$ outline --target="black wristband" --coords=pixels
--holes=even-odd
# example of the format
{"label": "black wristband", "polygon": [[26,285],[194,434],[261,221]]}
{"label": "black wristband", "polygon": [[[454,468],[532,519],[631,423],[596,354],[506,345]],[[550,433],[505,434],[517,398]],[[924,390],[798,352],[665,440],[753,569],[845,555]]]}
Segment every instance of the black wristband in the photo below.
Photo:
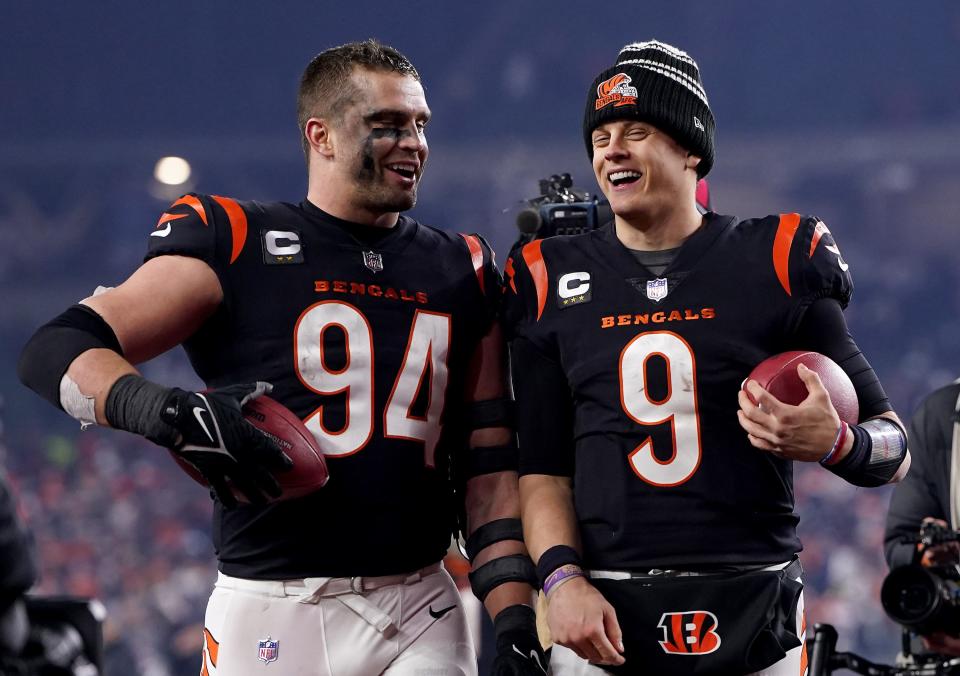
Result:
{"label": "black wristband", "polygon": [[517,554],[499,557],[487,562],[467,575],[475,595],[482,603],[492,590],[503,583],[515,581],[525,583],[533,587],[537,581],[537,576],[532,562],[526,554]]}
{"label": "black wristband", "polygon": [[89,307],[78,304],[73,306],[37,330],[25,346],[18,362],[18,375],[23,383],[62,410],[63,406],[60,400],[60,383],[72,362],[87,350],[101,348],[112,350],[122,355],[122,348],[112,329],[102,317]]}
{"label": "black wristband", "polygon": [[165,404],[177,390],[153,383],[138,375],[128,374],[119,378],[112,386],[108,394],[104,411],[107,422],[113,427],[138,434],[159,445],[169,448],[174,447],[180,439],[178,430],[161,419],[160,414]]}
{"label": "black wristband", "polygon": [[519,518],[503,518],[488,522],[477,528],[466,540],[465,549],[468,560],[472,561],[481,550],[495,543],[506,540],[513,540],[523,542],[522,524]]}
{"label": "black wristband", "polygon": [[537,564],[537,575],[540,588],[542,589],[545,581],[549,575],[561,566],[571,564],[582,567],[580,554],[573,548],[566,545],[555,545],[544,552],[541,556]]}
{"label": "black wristband", "polygon": [[890,481],[897,472],[907,453],[907,440],[905,430],[895,421],[887,418],[879,417],[870,419],[859,425],[851,426],[850,430],[854,435],[854,442],[850,453],[835,464],[826,466],[827,469],[854,485],[864,487],[876,487],[884,485]]}
{"label": "black wristband", "polygon": [[531,631],[536,632],[536,612],[529,606],[520,604],[508,606],[508,607],[500,611],[494,618],[493,623],[496,638],[499,639],[502,634],[512,631]]}
{"label": "black wristband", "polygon": [[869,435],[858,425],[850,425],[849,430],[853,435],[853,443],[850,452],[840,460],[833,465],[825,466],[830,470],[841,475],[852,468],[856,468],[863,464],[865,460],[870,453],[872,445]]}
{"label": "black wristband", "polygon": [[508,398],[495,399],[472,402],[466,406],[467,429],[472,430],[497,427],[513,428],[514,422],[514,402]]}

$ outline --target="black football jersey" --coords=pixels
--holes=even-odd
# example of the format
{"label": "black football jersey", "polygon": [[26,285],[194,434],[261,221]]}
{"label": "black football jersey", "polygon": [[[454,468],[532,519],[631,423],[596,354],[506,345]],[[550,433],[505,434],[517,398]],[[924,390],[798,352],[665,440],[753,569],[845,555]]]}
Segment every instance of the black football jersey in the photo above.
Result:
{"label": "black football jersey", "polygon": [[481,237],[443,232],[403,216],[389,232],[337,220],[305,200],[302,204],[241,202],[229,198],[190,194],[178,200],[161,217],[150,237],[147,259],[164,254],[201,258],[216,272],[223,291],[222,306],[183,344],[194,368],[209,388],[259,380],[273,384],[271,396],[296,413],[315,436],[327,457],[330,483],[310,496],[261,507],[247,506],[224,510],[217,502],[214,517],[214,539],[221,570],[230,575],[260,579],[397,574],[440,561],[448,548],[453,520],[448,479],[451,456],[463,448],[466,436],[462,426],[466,364],[494,318],[502,293],[492,253]]}
{"label": "black football jersey", "polygon": [[814,218],[791,214],[744,221],[710,213],[703,226],[686,241],[662,276],[652,275],[616,237],[613,224],[587,234],[533,241],[512,255],[505,266],[506,322],[512,337],[513,376],[518,406],[521,473],[573,476],[575,506],[587,566],[596,569],[635,569],[781,562],[798,551],[791,462],[751,446],[736,417],[738,388],[756,364],[772,355],[797,346],[792,338],[805,309],[817,298],[833,297],[846,307],[853,287],[848,269],[826,225]]}

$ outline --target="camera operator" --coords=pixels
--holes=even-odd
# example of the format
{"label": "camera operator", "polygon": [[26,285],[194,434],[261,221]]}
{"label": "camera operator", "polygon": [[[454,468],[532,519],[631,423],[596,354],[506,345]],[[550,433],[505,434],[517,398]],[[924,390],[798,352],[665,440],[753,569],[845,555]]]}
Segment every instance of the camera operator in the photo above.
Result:
{"label": "camera operator", "polygon": [[[945,528],[957,529],[960,525],[960,420],[960,383],[956,382],[934,392],[925,399],[911,420],[908,433],[913,461],[910,472],[894,489],[887,518],[885,537],[885,558],[891,569],[916,563],[927,568],[940,567],[960,562],[960,543],[951,541],[924,547],[917,543],[917,535],[923,525],[933,522]],[[940,654],[960,656],[960,637],[934,630],[923,637],[926,648]]]}
{"label": "camera operator", "polygon": [[25,646],[29,632],[29,628],[23,595],[36,582],[37,570],[32,545],[32,539],[17,517],[13,499],[4,475],[0,471],[0,665],[5,657],[18,655]]}

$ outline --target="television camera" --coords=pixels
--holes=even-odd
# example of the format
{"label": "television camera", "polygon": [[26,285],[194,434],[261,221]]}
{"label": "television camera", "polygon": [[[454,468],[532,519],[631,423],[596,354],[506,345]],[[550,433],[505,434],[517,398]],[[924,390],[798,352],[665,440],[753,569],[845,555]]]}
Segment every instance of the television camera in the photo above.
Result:
{"label": "television camera", "polygon": [[[960,531],[954,531],[939,523],[931,521],[923,524],[918,535],[908,541],[918,545],[913,563],[893,569],[886,577],[881,588],[881,602],[889,617],[907,629],[922,635],[939,632],[955,636],[960,635]],[[931,565],[921,565],[920,561],[926,551],[933,547],[947,547],[952,554]]]}
{"label": "television camera", "polygon": [[[614,218],[609,202],[602,197],[574,187],[570,173],[554,174],[539,180],[539,195],[523,201],[524,207],[517,213],[516,224],[521,236],[514,245],[514,249],[536,239],[543,239],[558,235],[574,235],[586,233],[601,227]],[[696,197],[698,210],[703,214],[711,209],[710,190],[706,179],[700,179],[697,184]]]}

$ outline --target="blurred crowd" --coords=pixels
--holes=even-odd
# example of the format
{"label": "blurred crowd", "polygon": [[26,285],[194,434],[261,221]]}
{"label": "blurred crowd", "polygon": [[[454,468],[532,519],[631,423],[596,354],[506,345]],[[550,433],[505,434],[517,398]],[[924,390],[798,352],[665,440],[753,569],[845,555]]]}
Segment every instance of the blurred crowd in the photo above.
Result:
{"label": "blurred crowd", "polygon": [[132,435],[93,430],[72,436],[50,435],[38,430],[13,453],[2,449],[22,515],[34,532],[42,575],[35,594],[66,594],[101,599],[109,611],[105,625],[106,673],[152,676],[198,673],[203,612],[215,575],[215,561],[209,537],[211,502],[205,489],[193,483],[164,452]]}

